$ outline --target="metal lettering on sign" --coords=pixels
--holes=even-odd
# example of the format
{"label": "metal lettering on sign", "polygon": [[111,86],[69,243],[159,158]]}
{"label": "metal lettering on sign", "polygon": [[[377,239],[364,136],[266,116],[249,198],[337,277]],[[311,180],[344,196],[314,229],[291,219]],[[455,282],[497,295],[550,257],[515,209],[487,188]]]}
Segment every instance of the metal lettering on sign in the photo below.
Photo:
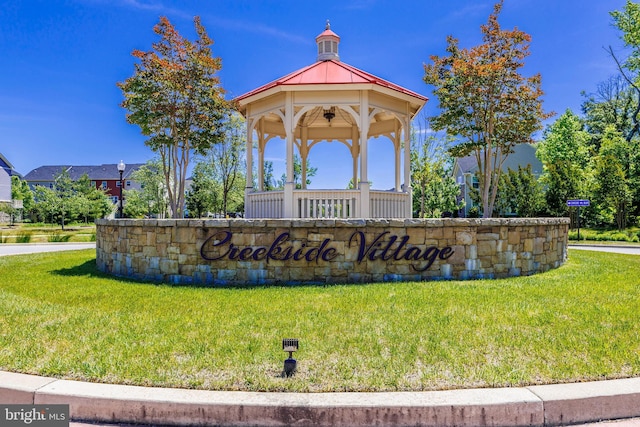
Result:
{"label": "metal lettering on sign", "polygon": [[[333,247],[331,238],[325,238],[319,246],[307,246],[308,242],[297,242],[291,239],[289,231],[279,234],[272,243],[264,246],[238,246],[233,241],[233,232],[226,230],[218,231],[207,238],[200,248],[201,257],[208,261],[228,260],[235,261],[256,261],[269,263],[271,261],[299,261],[311,263],[330,262],[339,256],[338,250]],[[428,270],[437,260],[446,261],[456,252],[452,246],[439,247],[435,246],[414,246],[409,243],[409,236],[398,236],[385,231],[372,238],[361,231],[356,231],[350,237],[347,243],[347,249],[354,247],[358,249],[354,259],[359,263],[373,261],[393,262],[403,260],[413,262],[411,266],[415,271],[422,272]]]}

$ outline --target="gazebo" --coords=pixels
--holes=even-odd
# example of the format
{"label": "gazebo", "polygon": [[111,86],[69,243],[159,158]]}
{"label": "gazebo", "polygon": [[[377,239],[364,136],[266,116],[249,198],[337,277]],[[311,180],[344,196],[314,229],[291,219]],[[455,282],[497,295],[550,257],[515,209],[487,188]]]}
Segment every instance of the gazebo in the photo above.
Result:
{"label": "gazebo", "polygon": [[[410,178],[410,140],[411,120],[427,101],[426,97],[340,61],[338,51],[340,37],[331,30],[327,21],[326,29],[316,38],[318,54],[316,62],[236,98],[241,114],[246,118],[247,134],[247,180],[245,196],[245,218],[412,218],[412,198]],[[348,147],[352,158],[352,178],[356,189],[306,189],[307,164],[311,148],[324,141],[338,141]],[[368,172],[368,139],[385,136],[394,144],[394,158],[388,161],[395,171],[395,188],[385,191],[371,189]],[[286,180],[283,191],[264,191],[264,157],[266,144],[276,136],[286,141]],[[298,150],[301,160],[302,188],[296,189],[294,181],[294,147]],[[257,147],[257,188],[254,188],[253,165],[254,143]]]}

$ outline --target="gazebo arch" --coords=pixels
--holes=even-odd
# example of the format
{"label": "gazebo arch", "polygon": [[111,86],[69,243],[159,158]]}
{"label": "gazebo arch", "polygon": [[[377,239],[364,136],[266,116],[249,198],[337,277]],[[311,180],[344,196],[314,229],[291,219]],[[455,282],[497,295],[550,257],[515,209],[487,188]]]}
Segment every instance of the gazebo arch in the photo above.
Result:
{"label": "gazebo arch", "polygon": [[[245,196],[245,217],[252,218],[410,218],[412,214],[410,173],[410,125],[413,118],[426,102],[427,98],[340,61],[338,54],[339,36],[332,32],[328,22],[325,31],[317,36],[318,56],[315,63],[285,76],[236,98],[239,109],[247,121],[247,180]],[[310,148],[323,141],[339,141],[348,147],[352,157],[352,177],[357,188],[352,190],[337,189],[311,190],[306,188],[306,168]],[[370,188],[368,169],[368,145],[370,138],[385,136],[393,143],[394,155],[395,185],[393,190],[374,190]],[[267,142],[276,137],[284,139],[286,146],[286,182],[282,191],[264,191],[264,152]],[[296,190],[294,180],[294,147],[298,148],[302,162],[302,188]],[[258,154],[257,189],[253,183],[253,159],[254,135]],[[404,168],[400,167],[404,157]]]}

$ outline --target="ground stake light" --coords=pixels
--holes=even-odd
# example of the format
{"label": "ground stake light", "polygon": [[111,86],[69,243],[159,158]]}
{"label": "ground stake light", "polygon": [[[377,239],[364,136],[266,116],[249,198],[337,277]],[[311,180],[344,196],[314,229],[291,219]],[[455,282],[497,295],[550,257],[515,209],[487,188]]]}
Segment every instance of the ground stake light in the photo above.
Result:
{"label": "ground stake light", "polygon": [[286,377],[290,377],[295,373],[296,369],[297,361],[292,358],[293,352],[297,351],[299,347],[298,339],[290,339],[283,339],[282,342],[283,351],[288,352],[290,356],[284,362],[284,373]]}

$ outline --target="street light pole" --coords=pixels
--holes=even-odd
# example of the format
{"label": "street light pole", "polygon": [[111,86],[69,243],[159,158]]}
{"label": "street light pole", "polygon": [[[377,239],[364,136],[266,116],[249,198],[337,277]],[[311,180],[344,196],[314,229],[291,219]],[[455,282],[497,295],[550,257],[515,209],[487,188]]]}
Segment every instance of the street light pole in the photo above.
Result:
{"label": "street light pole", "polygon": [[125,163],[121,160],[119,164],[117,166],[119,173],[120,191],[119,200],[118,216],[119,218],[123,218],[123,173],[126,167]]}

